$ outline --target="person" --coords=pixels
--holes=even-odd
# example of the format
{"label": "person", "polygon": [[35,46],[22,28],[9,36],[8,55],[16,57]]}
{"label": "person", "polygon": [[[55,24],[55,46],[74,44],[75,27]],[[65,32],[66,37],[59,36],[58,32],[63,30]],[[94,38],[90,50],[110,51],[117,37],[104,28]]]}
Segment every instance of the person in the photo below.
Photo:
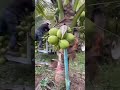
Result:
{"label": "person", "polygon": [[[20,21],[23,17],[24,16],[28,14],[29,14],[29,13],[34,11],[34,2],[33,4],[32,0],[17,0],[19,1],[14,0],[9,6],[8,4],[8,8],[7,6],[2,14],[0,24],[0,35],[3,36],[7,33],[11,36],[10,37],[9,45],[8,45],[10,49],[14,49],[17,43],[17,38],[16,40],[17,35],[16,37],[17,32],[16,30],[16,26],[19,25]],[[26,12],[27,9],[27,14]]]}
{"label": "person", "polygon": [[46,22],[47,23],[43,23],[35,32],[35,40],[38,41],[39,41],[39,45],[38,46],[40,49],[43,48],[43,44],[42,46],[43,42],[42,37],[43,37],[45,33],[49,31],[51,29],[49,27],[50,23]]}

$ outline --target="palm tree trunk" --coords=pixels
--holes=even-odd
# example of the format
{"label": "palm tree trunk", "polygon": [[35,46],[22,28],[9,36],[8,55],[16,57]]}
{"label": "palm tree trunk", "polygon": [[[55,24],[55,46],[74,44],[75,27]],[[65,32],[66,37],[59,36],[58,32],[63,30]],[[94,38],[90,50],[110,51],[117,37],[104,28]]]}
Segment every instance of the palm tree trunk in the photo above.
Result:
{"label": "palm tree trunk", "polygon": [[57,53],[58,57],[58,61],[57,66],[55,73],[55,81],[58,87],[65,86],[65,76],[64,65],[64,61],[63,54],[62,53],[58,51]]}

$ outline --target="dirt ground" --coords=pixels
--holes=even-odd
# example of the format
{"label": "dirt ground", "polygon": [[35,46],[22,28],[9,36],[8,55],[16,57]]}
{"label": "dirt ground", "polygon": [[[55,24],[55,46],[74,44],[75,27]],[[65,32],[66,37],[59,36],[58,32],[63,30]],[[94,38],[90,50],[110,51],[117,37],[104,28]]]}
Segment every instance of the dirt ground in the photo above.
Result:
{"label": "dirt ground", "polygon": [[[84,53],[78,53],[75,61],[70,61],[69,65],[70,85],[71,86],[70,89],[73,90],[85,90],[85,70],[84,68],[85,64],[84,59],[85,61]],[[35,84],[36,90],[56,90],[60,90],[58,89],[57,88],[57,86],[54,79],[55,75],[55,69],[51,68],[48,67],[50,66],[45,65],[41,65],[43,66],[35,67]],[[36,61],[39,62],[45,62],[50,63],[50,60],[53,59],[57,59],[57,56],[55,54],[51,55],[43,54],[37,54],[39,55],[35,54],[37,55],[36,57]],[[62,89],[60,89],[61,90],[65,90],[65,88],[61,86]],[[44,85],[41,84],[45,83],[44,84]],[[47,86],[46,84],[47,82]]]}
{"label": "dirt ground", "polygon": [[[82,74],[75,72],[77,71],[72,71],[71,69],[70,74],[70,78],[71,84],[70,82],[71,88],[70,86],[71,90],[85,90],[85,74],[84,73]],[[41,88],[40,81],[44,79],[46,77],[42,75],[36,75],[35,78],[35,84],[36,90],[45,90]],[[52,78],[50,82],[55,82],[54,81],[54,76],[53,79]],[[51,89],[46,89],[49,90],[54,90],[52,89],[53,87],[52,85]],[[61,89],[64,90],[66,89]],[[54,84],[55,83],[53,83],[53,84]],[[55,88],[55,90],[56,90],[56,89]]]}
{"label": "dirt ground", "polygon": [[85,74],[84,73],[82,74],[78,73],[74,71],[75,72],[71,71],[73,72],[70,72],[70,76],[71,84],[71,90],[85,90]]}

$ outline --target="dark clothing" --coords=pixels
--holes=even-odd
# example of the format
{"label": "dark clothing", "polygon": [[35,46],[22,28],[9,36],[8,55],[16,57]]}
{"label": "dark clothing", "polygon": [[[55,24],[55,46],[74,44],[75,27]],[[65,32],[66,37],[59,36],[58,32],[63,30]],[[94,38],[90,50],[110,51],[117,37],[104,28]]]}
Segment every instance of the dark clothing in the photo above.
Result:
{"label": "dark clothing", "polygon": [[36,40],[39,41],[39,47],[42,48],[42,42],[43,44],[42,39],[43,35],[44,35],[41,29],[39,30],[41,31],[38,30],[35,32]]}
{"label": "dark clothing", "polygon": [[35,38],[38,42],[39,40],[39,47],[42,48],[42,42],[43,44],[42,37],[43,37],[45,33],[49,31],[49,24],[47,22],[46,24],[42,24],[35,32]]}

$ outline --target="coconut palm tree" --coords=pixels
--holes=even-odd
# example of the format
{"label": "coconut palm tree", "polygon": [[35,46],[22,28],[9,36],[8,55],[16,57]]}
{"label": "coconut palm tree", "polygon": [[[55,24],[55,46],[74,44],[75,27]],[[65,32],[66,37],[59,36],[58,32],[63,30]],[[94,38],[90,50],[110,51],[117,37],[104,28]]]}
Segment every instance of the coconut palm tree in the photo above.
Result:
{"label": "coconut palm tree", "polygon": [[[49,20],[54,21],[56,22],[54,26],[59,27],[63,25],[63,24],[67,24],[66,25],[71,27],[72,30],[74,30],[74,28],[78,26],[80,27],[79,21],[80,23],[83,23],[84,20],[81,21],[80,17],[82,13],[85,9],[85,0],[37,0],[36,7],[36,17],[40,16],[44,18],[45,19]],[[62,53],[58,53],[58,61],[57,70],[56,72],[55,79],[58,84],[59,86],[60,84],[60,83],[64,82],[64,69],[63,65],[64,65],[63,57]],[[82,25],[84,24],[80,24]],[[47,2],[48,1],[50,2]]]}

